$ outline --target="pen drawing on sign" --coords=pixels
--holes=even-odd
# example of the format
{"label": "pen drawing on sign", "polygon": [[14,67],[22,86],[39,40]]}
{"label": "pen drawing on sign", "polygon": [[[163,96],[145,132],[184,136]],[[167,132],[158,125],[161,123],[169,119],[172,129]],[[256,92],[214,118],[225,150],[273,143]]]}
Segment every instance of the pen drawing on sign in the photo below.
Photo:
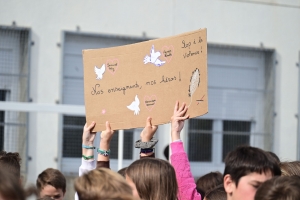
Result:
{"label": "pen drawing on sign", "polygon": [[134,115],[138,115],[140,110],[139,105],[140,105],[140,101],[137,95],[136,94],[135,99],[129,106],[127,106],[128,109],[134,111]]}
{"label": "pen drawing on sign", "polygon": [[155,53],[154,46],[153,44],[150,52],[150,56],[148,55],[147,54],[144,58],[144,64],[151,63],[158,67],[163,66],[161,65],[165,64],[166,61],[162,61],[158,58],[162,55],[161,54],[159,51],[156,51]]}
{"label": "pen drawing on sign", "polygon": [[144,98],[144,102],[148,111],[151,111],[154,107],[156,103],[157,99],[156,95],[148,96],[146,95]]}
{"label": "pen drawing on sign", "polygon": [[197,68],[193,71],[192,76],[190,80],[189,93],[189,97],[191,97],[191,99],[190,103],[188,107],[191,105],[192,101],[192,96],[196,90],[200,83],[200,72],[198,68]]}
{"label": "pen drawing on sign", "polygon": [[94,70],[97,76],[96,78],[97,80],[101,80],[103,77],[103,75],[105,71],[105,65],[104,63],[100,69],[96,66],[95,65]]}
{"label": "pen drawing on sign", "polygon": [[112,59],[108,59],[106,62],[106,66],[108,71],[113,75],[114,75],[117,70],[119,66],[119,60],[116,58]]}
{"label": "pen drawing on sign", "polygon": [[169,45],[171,46],[163,46],[161,51],[163,55],[162,55],[166,61],[166,62],[170,62],[172,58],[174,53],[174,49],[173,45]]}

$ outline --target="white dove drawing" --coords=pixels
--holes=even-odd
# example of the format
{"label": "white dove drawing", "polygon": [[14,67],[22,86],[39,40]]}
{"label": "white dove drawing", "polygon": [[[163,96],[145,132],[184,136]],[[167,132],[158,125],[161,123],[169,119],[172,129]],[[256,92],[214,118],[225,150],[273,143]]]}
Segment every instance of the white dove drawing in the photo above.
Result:
{"label": "white dove drawing", "polygon": [[135,99],[129,106],[126,107],[129,109],[133,111],[134,111],[134,115],[138,115],[140,110],[139,106],[140,102],[140,101],[137,95],[136,94]]}
{"label": "white dove drawing", "polygon": [[96,78],[97,80],[101,80],[103,78],[103,74],[104,74],[106,68],[104,63],[100,69],[99,68],[98,69],[96,65],[94,68],[94,70],[97,76]]}
{"label": "white dove drawing", "polygon": [[159,60],[159,58],[161,55],[161,53],[159,51],[155,52],[154,50],[154,46],[153,44],[150,52],[150,56],[146,55],[144,59],[144,64],[146,64],[150,62],[151,63],[158,67],[163,66],[161,65],[165,64],[166,61],[163,61]]}

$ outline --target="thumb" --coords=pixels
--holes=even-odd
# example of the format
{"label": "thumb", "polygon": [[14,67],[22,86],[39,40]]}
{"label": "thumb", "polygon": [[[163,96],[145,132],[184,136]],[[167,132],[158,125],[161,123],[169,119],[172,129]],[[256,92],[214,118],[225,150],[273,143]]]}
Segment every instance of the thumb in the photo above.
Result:
{"label": "thumb", "polygon": [[94,128],[95,124],[95,122],[93,120],[92,123],[88,126],[88,130],[90,130],[90,131]]}
{"label": "thumb", "polygon": [[155,133],[158,128],[158,126],[157,125],[153,125],[152,128],[152,129]]}
{"label": "thumb", "polygon": [[148,117],[146,121],[146,127],[150,126],[151,128],[152,125],[152,121],[151,123],[152,118],[150,117]]}
{"label": "thumb", "polygon": [[106,131],[110,131],[109,132],[111,131],[111,127],[109,122],[107,120],[106,122]]}

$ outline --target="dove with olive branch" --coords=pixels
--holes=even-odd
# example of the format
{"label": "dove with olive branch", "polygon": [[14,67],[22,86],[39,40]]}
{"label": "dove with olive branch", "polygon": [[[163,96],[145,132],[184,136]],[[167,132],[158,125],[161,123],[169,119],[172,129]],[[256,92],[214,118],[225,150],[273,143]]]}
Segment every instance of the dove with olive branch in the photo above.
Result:
{"label": "dove with olive branch", "polygon": [[162,55],[161,54],[159,51],[156,51],[155,53],[154,46],[153,44],[150,52],[150,56],[148,55],[147,54],[144,58],[144,64],[151,63],[158,67],[163,66],[161,65],[165,64],[166,61],[162,61],[158,58]]}
{"label": "dove with olive branch", "polygon": [[106,68],[104,63],[101,68],[99,68],[96,66],[95,65],[94,70],[97,76],[96,78],[97,80],[101,80],[103,78],[103,74],[104,74]]}

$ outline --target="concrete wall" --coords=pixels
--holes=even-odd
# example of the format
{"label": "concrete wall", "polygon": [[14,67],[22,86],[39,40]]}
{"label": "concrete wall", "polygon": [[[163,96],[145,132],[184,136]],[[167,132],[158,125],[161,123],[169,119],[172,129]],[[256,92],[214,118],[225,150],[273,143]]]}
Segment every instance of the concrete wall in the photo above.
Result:
{"label": "concrete wall", "polygon": [[[72,0],[48,0],[42,1],[34,0],[12,1],[0,0],[0,25],[10,26],[14,20],[17,26],[31,28],[34,45],[31,50],[31,96],[34,102],[55,104],[57,101],[61,101],[62,49],[56,45],[62,42],[62,31],[75,31],[78,25],[80,32],[113,34],[133,36],[141,36],[145,33],[147,37],[158,38],[177,34],[205,27],[208,29],[208,42],[215,43],[258,47],[262,46],[276,49],[278,63],[276,67],[276,95],[275,142],[274,149],[281,159],[296,160],[296,152],[297,120],[295,116],[298,106],[298,69],[295,65],[298,60],[300,48],[300,0],[278,1],[271,0],[255,1],[206,0],[148,0],[140,1],[128,0],[124,1],[118,0],[113,1],[95,0],[88,1]],[[29,155],[33,158],[29,163],[28,181],[34,183],[38,174],[47,167],[58,167],[59,150],[59,143],[61,135],[61,127],[59,121],[59,114],[37,113],[30,116]]]}

